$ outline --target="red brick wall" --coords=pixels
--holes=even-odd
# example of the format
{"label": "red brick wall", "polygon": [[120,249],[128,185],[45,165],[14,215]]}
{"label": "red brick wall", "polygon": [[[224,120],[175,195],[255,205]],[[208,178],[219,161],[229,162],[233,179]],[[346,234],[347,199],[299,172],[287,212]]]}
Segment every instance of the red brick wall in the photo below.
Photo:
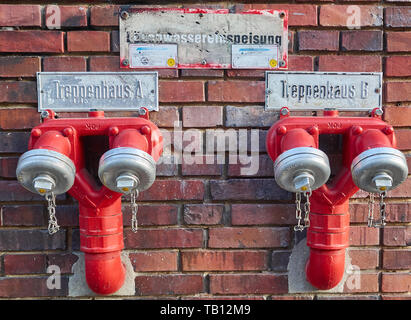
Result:
{"label": "red brick wall", "polygon": [[[296,239],[292,228],[295,223],[292,195],[279,189],[274,182],[272,164],[265,151],[265,133],[278,116],[272,112],[264,112],[264,72],[251,70],[160,70],[160,111],[150,116],[159,127],[171,131],[176,120],[182,121],[184,130],[198,127],[200,135],[205,136],[207,129],[258,129],[260,145],[260,169],[254,177],[241,176],[240,166],[231,164],[175,165],[159,165],[157,182],[140,196],[139,231],[133,234],[130,229],[130,210],[125,203],[125,249],[129,253],[135,272],[136,296],[193,298],[198,297],[225,297],[267,299],[312,299],[357,298],[374,299],[411,298],[411,179],[388,195],[388,226],[383,230],[366,228],[365,193],[359,192],[351,202],[350,255],[353,263],[361,268],[361,288],[339,294],[309,292],[302,295],[288,294],[287,263]],[[62,229],[53,236],[48,236],[45,204],[42,198],[24,190],[15,179],[15,170],[18,156],[26,151],[30,129],[38,123],[35,72],[40,71],[119,71],[118,15],[116,5],[92,4],[61,5],[62,27],[56,30],[47,29],[46,22],[50,12],[45,3],[27,1],[25,5],[12,5],[13,1],[0,1],[0,56],[0,298],[67,296],[71,266],[78,258],[72,253],[79,250],[78,212],[76,202],[66,194],[58,197],[57,217]],[[384,72],[384,118],[396,129],[399,148],[406,153],[411,151],[411,8],[408,1],[355,1],[361,10],[361,29],[347,29],[347,7],[353,3],[349,0],[327,1],[294,0],[292,4],[276,3],[244,4],[201,2],[202,7],[227,7],[237,12],[247,9],[288,8],[290,20],[289,70]],[[61,290],[48,290],[46,286],[46,267],[58,264],[64,273]],[[169,6],[197,7],[195,3],[169,3]]]}

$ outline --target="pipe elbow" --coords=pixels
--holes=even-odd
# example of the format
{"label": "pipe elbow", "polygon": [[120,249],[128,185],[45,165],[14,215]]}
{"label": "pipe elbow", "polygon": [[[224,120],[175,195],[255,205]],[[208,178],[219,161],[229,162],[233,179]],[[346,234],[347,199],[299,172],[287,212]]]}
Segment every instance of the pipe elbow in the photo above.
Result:
{"label": "pipe elbow", "polygon": [[331,250],[320,250],[311,248],[309,258],[306,267],[306,275],[307,281],[320,290],[326,290],[336,287],[343,277],[345,268],[345,249]]}
{"label": "pipe elbow", "polygon": [[85,253],[85,271],[87,284],[91,290],[100,295],[108,295],[114,293],[120,289],[124,283],[125,277],[125,269],[121,260],[120,251],[113,251],[115,252],[101,253]]}

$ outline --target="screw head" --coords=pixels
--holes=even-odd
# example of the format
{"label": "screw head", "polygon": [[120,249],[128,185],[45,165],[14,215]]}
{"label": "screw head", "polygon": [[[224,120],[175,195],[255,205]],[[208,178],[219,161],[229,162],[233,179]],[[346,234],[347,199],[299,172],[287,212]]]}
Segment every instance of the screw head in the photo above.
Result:
{"label": "screw head", "polygon": [[129,64],[129,60],[128,59],[124,59],[122,62],[123,66],[128,66]]}
{"label": "screw head", "polygon": [[129,15],[130,14],[126,11],[122,11],[120,14],[120,17],[124,20],[128,19]]}

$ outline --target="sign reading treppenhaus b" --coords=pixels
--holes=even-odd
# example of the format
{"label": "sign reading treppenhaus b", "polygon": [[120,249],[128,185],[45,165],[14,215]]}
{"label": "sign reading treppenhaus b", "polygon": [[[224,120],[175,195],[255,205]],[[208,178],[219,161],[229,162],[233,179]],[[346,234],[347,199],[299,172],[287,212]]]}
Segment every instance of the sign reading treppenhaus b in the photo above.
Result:
{"label": "sign reading treppenhaus b", "polygon": [[160,9],[147,9],[129,8],[120,12],[119,24],[120,36],[120,63],[122,68],[239,68],[262,69],[287,69],[288,37],[288,15],[286,10],[253,10],[237,14],[231,13],[227,10],[183,9],[174,8]]}

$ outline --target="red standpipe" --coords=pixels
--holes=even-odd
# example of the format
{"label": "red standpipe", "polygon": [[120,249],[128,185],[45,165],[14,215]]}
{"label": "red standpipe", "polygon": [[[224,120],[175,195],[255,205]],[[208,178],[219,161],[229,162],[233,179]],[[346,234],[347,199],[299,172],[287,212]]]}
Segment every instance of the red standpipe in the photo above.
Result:
{"label": "red standpipe", "polygon": [[89,155],[83,137],[98,136],[108,136],[109,146],[101,146],[103,152],[113,148],[122,147],[130,147],[139,149],[150,154],[156,162],[161,155],[163,143],[161,134],[158,128],[149,120],[148,115],[137,118],[105,118],[102,111],[89,112],[89,118],[55,119],[53,112],[49,110],[50,117],[44,119],[43,123],[32,130],[29,145],[29,149],[39,148],[48,149],[62,153],[71,159],[75,165],[76,171],[75,181],[68,193],[76,199],[79,203],[80,248],[85,254],[85,266],[86,280],[89,286],[94,292],[104,295],[114,293],[122,287],[125,277],[125,269],[121,260],[121,251],[124,247],[123,240],[123,221],[121,209],[121,194],[113,191],[104,186],[99,186],[86,167],[86,159]]}
{"label": "red standpipe", "polygon": [[342,169],[330,185],[325,184],[313,191],[310,200],[311,204],[310,223],[307,234],[307,244],[310,248],[310,254],[306,267],[306,279],[314,286],[319,289],[326,290],[335,287],[343,278],[345,266],[345,250],[349,245],[349,198],[359,190],[352,180],[351,171],[351,164],[354,158],[365,150],[380,147],[395,147],[396,143],[393,128],[382,121],[380,117],[373,112],[371,117],[367,118],[353,117],[338,117],[338,111],[324,111],[324,116],[314,117],[291,117],[287,115],[281,115],[280,120],[271,127],[268,133],[266,143],[268,153],[273,161],[283,152],[292,148],[301,147],[319,147],[319,134],[343,134],[343,158]]}

